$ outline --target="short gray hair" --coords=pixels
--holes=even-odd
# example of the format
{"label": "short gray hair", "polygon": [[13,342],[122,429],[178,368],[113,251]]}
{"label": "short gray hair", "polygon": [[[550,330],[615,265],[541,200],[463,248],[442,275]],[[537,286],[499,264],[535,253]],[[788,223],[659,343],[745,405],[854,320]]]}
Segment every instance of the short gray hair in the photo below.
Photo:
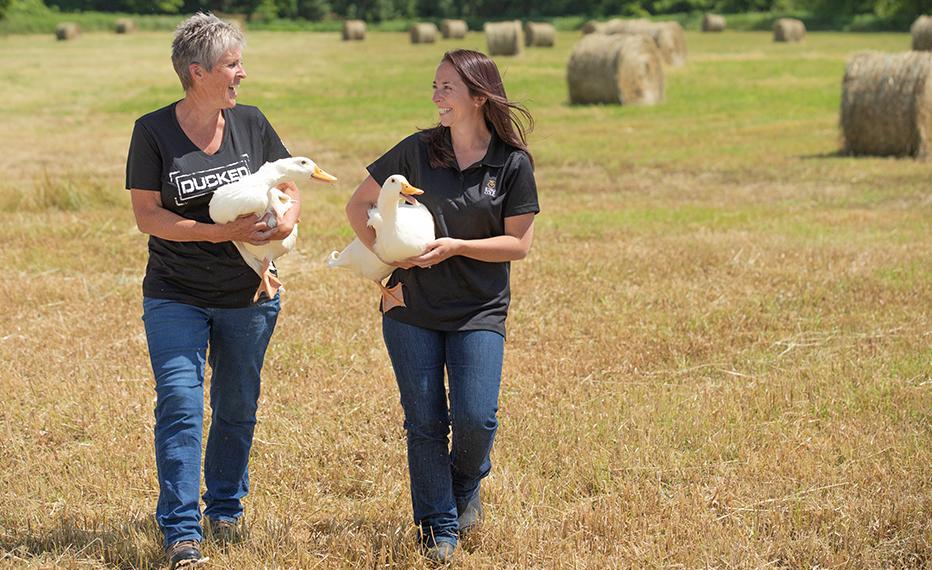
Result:
{"label": "short gray hair", "polygon": [[200,64],[209,72],[229,50],[245,48],[245,38],[239,29],[211,14],[198,12],[180,24],[176,29],[172,45],[172,60],[173,66],[181,81],[183,89],[187,91],[193,84],[189,68],[192,63]]}

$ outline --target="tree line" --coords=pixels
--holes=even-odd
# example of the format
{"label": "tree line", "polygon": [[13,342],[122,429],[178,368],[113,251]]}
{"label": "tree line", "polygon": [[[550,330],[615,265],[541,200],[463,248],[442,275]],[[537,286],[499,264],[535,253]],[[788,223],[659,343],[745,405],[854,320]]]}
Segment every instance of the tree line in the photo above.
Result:
{"label": "tree line", "polygon": [[[179,14],[207,11],[293,19],[300,18],[315,21],[327,18],[358,18],[376,22],[393,19],[430,18],[540,18],[581,15],[596,18],[620,15],[640,16],[709,11],[724,13],[767,12],[796,10],[816,14],[841,16],[867,14],[884,17],[917,15],[932,12],[932,0],[510,0],[201,0],[45,0],[46,5],[65,11],[91,11],[148,14]],[[0,9],[10,1],[0,0]]]}

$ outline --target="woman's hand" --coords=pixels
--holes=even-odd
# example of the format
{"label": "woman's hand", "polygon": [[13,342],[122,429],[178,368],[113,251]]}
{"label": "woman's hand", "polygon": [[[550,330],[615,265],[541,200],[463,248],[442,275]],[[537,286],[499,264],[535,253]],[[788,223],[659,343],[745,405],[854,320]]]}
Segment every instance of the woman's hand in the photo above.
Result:
{"label": "woman's hand", "polygon": [[225,241],[236,241],[247,242],[251,244],[259,246],[267,244],[269,240],[268,235],[275,230],[270,229],[265,221],[253,214],[246,214],[228,223],[219,225],[223,231]]}
{"label": "woman's hand", "polygon": [[[279,241],[288,237],[291,233],[294,227],[294,223],[287,216],[283,217],[279,217],[273,213],[269,213],[262,221],[267,225],[267,229],[258,232],[257,237],[265,242],[272,241]],[[268,225],[273,220],[270,218],[274,218],[275,226]]]}
{"label": "woman's hand", "polygon": [[418,256],[412,257],[395,264],[403,268],[408,269],[415,266],[423,268],[428,268],[449,258],[457,255],[462,245],[462,240],[446,237],[442,237],[431,242],[426,245],[425,252]]}

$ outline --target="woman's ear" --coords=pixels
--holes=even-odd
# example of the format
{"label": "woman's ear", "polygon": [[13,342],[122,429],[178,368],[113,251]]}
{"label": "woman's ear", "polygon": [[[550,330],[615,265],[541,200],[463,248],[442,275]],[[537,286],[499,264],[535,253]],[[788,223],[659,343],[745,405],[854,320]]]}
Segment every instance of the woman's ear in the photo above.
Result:
{"label": "woman's ear", "polygon": [[476,108],[480,108],[486,103],[487,99],[487,97],[483,96],[476,96],[474,97],[473,97],[475,104]]}
{"label": "woman's ear", "polygon": [[193,78],[201,79],[204,74],[204,70],[199,63],[190,63],[189,66],[189,75]]}

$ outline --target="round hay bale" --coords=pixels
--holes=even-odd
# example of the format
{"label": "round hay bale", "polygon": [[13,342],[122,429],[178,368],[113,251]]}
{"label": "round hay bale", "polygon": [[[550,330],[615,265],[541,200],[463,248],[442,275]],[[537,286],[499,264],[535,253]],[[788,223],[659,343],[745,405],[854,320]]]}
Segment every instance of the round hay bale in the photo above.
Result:
{"label": "round hay bale", "polygon": [[342,33],[342,41],[360,41],[365,39],[366,31],[366,23],[362,20],[346,20],[343,22]]}
{"label": "round hay bale", "polygon": [[567,65],[567,78],[570,102],[576,104],[604,103],[625,105],[630,104],[652,105],[662,101],[664,93],[664,79],[660,53],[651,38],[641,35],[622,35],[590,34],[583,37],[574,47]]}
{"label": "round hay bale", "polygon": [[435,24],[429,22],[425,23],[417,23],[412,26],[410,30],[410,39],[412,44],[434,43],[438,34],[438,30]]}
{"label": "round hay bale", "polygon": [[546,23],[541,23],[527,22],[525,29],[525,45],[531,47],[553,47],[555,43],[556,30],[552,24]]}
{"label": "round hay bale", "polygon": [[441,32],[444,39],[464,39],[468,30],[468,25],[464,20],[452,19],[443,19],[441,22]]}
{"label": "round hay bale", "polygon": [[126,34],[135,32],[137,28],[135,23],[132,19],[126,18],[121,18],[116,20],[115,25],[115,32],[118,34]]}
{"label": "round hay bale", "polygon": [[655,26],[661,29],[660,33],[671,38],[673,46],[671,51],[669,63],[674,66],[685,65],[687,57],[687,52],[684,29],[678,22],[670,21],[656,23]]}
{"label": "round hay bale", "polygon": [[932,51],[932,17],[924,15],[920,15],[914,22],[911,27],[912,45],[912,49],[918,51]]}
{"label": "round hay bale", "polygon": [[774,24],[773,31],[774,35],[773,38],[775,42],[797,42],[802,41],[805,37],[806,30],[805,25],[801,20],[789,18],[779,18]]}
{"label": "round hay bale", "polygon": [[523,30],[520,22],[516,20],[503,22],[487,23],[484,26],[484,30],[488,48],[489,56],[502,55],[508,56],[513,55],[518,55],[522,52],[524,44]]}
{"label": "round hay bale", "polygon": [[600,33],[613,34],[636,33],[633,31],[648,27],[652,24],[650,20],[644,19],[624,19],[614,18],[605,22]]}
{"label": "round hay bale", "polygon": [[725,16],[713,14],[706,13],[703,17],[701,28],[703,32],[723,32],[726,27],[726,23]]}
{"label": "round hay bale", "polygon": [[70,22],[65,22],[57,24],[55,32],[56,39],[60,41],[71,40],[76,39],[80,34],[80,28],[78,24]]}
{"label": "round hay bale", "polygon": [[685,63],[686,57],[685,35],[681,26],[675,22],[659,22],[655,23],[645,19],[613,19],[605,23],[605,33],[612,34],[644,35],[653,39],[661,54],[663,61],[668,64],[677,66]]}
{"label": "round hay bale", "polygon": [[856,54],[847,64],[843,84],[840,124],[844,140],[844,152],[855,154],[909,156],[928,158],[932,141],[932,53],[922,50],[893,54],[866,52]]}
{"label": "round hay bale", "polygon": [[587,35],[593,33],[604,33],[605,23],[594,20],[590,20],[583,25],[581,29],[583,35]]}

